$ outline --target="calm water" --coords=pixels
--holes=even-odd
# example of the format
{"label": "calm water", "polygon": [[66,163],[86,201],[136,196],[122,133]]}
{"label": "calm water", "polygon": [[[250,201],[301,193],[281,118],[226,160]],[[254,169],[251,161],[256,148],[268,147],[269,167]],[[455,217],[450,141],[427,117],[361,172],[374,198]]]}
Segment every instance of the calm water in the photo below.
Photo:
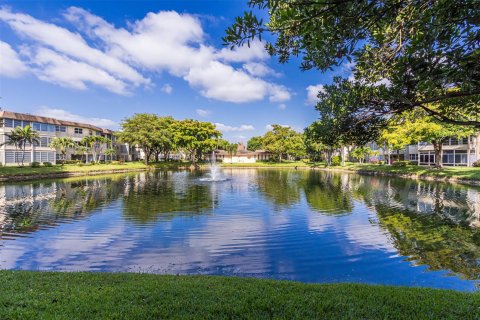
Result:
{"label": "calm water", "polygon": [[265,169],[224,169],[224,174],[232,179],[223,182],[211,183],[199,181],[204,174],[176,171],[107,176],[0,185],[0,269],[116,271],[180,274],[207,274],[263,277],[310,282],[354,282],[476,290],[480,279],[480,189],[436,183],[325,172]]}

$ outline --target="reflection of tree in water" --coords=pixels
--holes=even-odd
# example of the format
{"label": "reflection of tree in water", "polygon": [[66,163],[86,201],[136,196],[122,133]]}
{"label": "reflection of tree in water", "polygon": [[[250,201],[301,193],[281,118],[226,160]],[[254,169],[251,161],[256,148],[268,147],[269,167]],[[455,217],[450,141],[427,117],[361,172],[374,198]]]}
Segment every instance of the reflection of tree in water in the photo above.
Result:
{"label": "reflection of tree in water", "polygon": [[275,170],[265,169],[263,170],[259,169],[256,173],[256,184],[257,182],[259,192],[268,200],[274,204],[276,210],[289,207],[299,202],[301,189],[300,181],[303,178],[301,172],[286,170]]}
{"label": "reflection of tree in water", "polygon": [[215,184],[200,184],[193,181],[196,177],[187,174],[187,172],[179,172],[163,171],[161,172],[149,173],[135,176],[128,180],[124,198],[123,210],[126,217],[136,222],[143,223],[154,221],[158,219],[171,219],[180,213],[183,215],[194,215],[206,212],[215,206],[217,201],[211,191]]}
{"label": "reflection of tree in water", "polygon": [[326,214],[342,214],[351,213],[353,207],[350,186],[349,175],[341,175],[330,172],[309,171],[307,177],[302,182],[302,184],[308,204],[314,210]]}
{"label": "reflection of tree in water", "polygon": [[354,176],[352,189],[356,191],[355,197],[362,199],[376,211],[379,225],[388,231],[395,246],[399,253],[406,256],[420,264],[426,265],[433,270],[449,270],[469,279],[480,279],[480,243],[479,212],[480,194],[477,189],[456,185],[404,179],[389,179],[374,177],[364,177]]}
{"label": "reflection of tree in water", "polygon": [[469,227],[447,222],[438,216],[424,216],[420,214],[406,210],[401,211],[397,209],[393,209],[383,205],[377,205],[376,210],[379,218],[379,222],[381,226],[388,230],[391,235],[394,244],[400,254],[410,257],[411,260],[417,260],[417,264],[423,264],[428,265],[431,270],[439,270],[444,269],[453,271],[468,279],[480,279],[480,229]]}
{"label": "reflection of tree in water", "polygon": [[118,197],[122,190],[123,178],[113,177],[91,179],[91,178],[60,181],[37,182],[29,184],[22,184],[2,186],[2,193],[4,196],[1,206],[5,216],[3,227],[3,232],[32,232],[43,226],[55,224],[58,220],[65,219],[75,219],[85,216],[105,203],[109,203]]}

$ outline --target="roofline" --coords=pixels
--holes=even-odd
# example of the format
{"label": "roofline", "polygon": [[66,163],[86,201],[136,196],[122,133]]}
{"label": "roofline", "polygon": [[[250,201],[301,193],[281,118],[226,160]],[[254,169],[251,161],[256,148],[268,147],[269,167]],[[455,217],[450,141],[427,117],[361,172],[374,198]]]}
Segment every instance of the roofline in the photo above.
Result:
{"label": "roofline", "polygon": [[99,132],[113,134],[114,131],[104,128],[99,127],[89,124],[76,122],[57,119],[53,118],[34,115],[3,110],[0,113],[0,118],[5,118],[17,120],[21,120],[35,122],[39,122],[57,125],[72,126],[91,129],[97,131],[101,131]]}

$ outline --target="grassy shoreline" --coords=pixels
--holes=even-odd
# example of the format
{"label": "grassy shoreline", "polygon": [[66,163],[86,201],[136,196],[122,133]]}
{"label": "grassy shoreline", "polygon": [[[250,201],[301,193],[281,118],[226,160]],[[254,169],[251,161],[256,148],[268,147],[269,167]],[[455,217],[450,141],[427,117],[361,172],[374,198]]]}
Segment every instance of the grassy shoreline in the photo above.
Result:
{"label": "grassy shoreline", "polygon": [[355,284],[313,284],[261,279],[209,276],[177,276],[142,274],[106,273],[77,273],[18,271],[0,271],[0,319],[50,318],[61,319],[105,319],[214,318],[243,318],[247,319],[278,318],[383,319],[475,319],[480,311],[480,293],[467,293],[444,290]]}
{"label": "grassy shoreline", "polygon": [[[396,176],[406,178],[414,178],[454,182],[465,183],[475,185],[480,185],[480,168],[464,167],[445,167],[441,169],[436,169],[423,166],[417,166],[411,165],[403,167],[380,165],[348,163],[344,166],[325,167],[324,163],[313,163],[301,161],[287,162],[277,163],[273,162],[239,163],[235,164],[223,163],[219,164],[224,168],[290,168],[343,171],[364,174],[392,176]],[[141,162],[129,162],[122,164],[107,164],[85,165],[81,166],[75,165],[57,165],[50,167],[40,167],[36,168],[26,167],[0,167],[0,181],[16,181],[31,180],[37,178],[51,178],[101,174],[153,170],[166,170],[187,169],[192,165],[188,162],[169,162],[151,163],[148,166]],[[207,164],[199,164],[203,168]]]}

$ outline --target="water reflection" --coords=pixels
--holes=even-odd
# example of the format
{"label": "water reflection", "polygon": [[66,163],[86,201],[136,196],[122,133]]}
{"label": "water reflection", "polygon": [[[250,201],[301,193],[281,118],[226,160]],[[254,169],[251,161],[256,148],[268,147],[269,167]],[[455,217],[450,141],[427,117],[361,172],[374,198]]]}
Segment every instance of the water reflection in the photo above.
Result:
{"label": "water reflection", "polygon": [[225,169],[224,173],[232,179],[219,183],[205,183],[200,180],[202,174],[182,171],[155,172],[0,185],[0,268],[23,269],[168,272],[247,275],[313,282],[330,282],[345,281],[428,286],[472,290],[480,278],[480,193],[478,188],[429,182],[313,171],[258,169]]}

